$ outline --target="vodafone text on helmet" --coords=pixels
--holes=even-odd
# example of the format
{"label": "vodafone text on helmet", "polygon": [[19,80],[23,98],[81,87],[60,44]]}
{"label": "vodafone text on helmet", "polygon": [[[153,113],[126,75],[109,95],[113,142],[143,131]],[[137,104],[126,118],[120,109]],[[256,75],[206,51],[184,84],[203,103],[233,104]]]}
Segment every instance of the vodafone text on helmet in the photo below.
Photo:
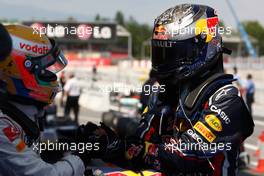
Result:
{"label": "vodafone text on helmet", "polygon": [[20,42],[19,45],[20,49],[25,49],[27,51],[32,52],[38,54],[42,54],[42,55],[47,53],[49,51],[49,47],[45,46],[38,46],[37,44],[32,46],[32,45]]}

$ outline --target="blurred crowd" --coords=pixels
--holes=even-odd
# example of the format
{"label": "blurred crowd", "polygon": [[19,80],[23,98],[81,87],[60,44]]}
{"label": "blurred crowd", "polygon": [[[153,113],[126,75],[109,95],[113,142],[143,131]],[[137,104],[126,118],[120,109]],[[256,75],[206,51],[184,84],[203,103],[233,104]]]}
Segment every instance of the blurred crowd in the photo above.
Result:
{"label": "blurred crowd", "polygon": [[252,104],[253,104],[255,100],[254,99],[255,92],[256,90],[254,80],[252,74],[248,73],[246,77],[247,78],[243,78],[238,74],[238,70],[237,67],[233,67],[233,75],[235,80],[236,78],[236,84],[239,89],[240,93],[244,99],[246,103],[251,114],[252,116]]}

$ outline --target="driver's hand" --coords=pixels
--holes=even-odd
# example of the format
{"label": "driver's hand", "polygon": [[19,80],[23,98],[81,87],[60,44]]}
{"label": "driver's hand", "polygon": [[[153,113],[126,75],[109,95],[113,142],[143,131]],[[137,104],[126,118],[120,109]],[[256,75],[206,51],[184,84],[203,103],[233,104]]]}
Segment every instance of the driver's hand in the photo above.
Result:
{"label": "driver's hand", "polygon": [[120,155],[124,148],[120,140],[115,132],[104,124],[100,122],[100,126],[97,125],[89,121],[86,125],[82,125],[78,128],[76,136],[76,140],[79,142],[89,143],[93,143],[93,144],[97,143],[98,148],[95,149],[89,152],[89,157],[94,158],[101,158],[103,159],[108,158],[112,158],[117,155]]}

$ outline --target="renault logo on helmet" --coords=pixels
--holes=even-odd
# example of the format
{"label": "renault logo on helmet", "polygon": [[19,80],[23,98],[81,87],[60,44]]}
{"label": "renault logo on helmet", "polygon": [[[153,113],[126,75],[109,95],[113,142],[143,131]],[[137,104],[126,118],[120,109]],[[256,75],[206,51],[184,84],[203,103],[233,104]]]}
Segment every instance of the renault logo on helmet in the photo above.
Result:
{"label": "renault logo on helmet", "polygon": [[163,40],[165,41],[159,40],[152,40],[152,45],[155,47],[172,47],[172,44],[176,42],[171,41],[167,41]]}

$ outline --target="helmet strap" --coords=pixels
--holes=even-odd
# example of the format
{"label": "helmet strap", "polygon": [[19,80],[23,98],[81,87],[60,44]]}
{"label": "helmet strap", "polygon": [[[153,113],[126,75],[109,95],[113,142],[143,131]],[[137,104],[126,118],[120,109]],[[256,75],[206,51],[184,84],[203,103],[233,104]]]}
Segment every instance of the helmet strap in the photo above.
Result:
{"label": "helmet strap", "polygon": [[41,102],[40,102],[32,99],[20,96],[9,95],[8,93],[8,99],[6,100],[11,101],[13,101],[23,105],[32,105],[38,108],[38,109],[42,109],[49,104]]}

